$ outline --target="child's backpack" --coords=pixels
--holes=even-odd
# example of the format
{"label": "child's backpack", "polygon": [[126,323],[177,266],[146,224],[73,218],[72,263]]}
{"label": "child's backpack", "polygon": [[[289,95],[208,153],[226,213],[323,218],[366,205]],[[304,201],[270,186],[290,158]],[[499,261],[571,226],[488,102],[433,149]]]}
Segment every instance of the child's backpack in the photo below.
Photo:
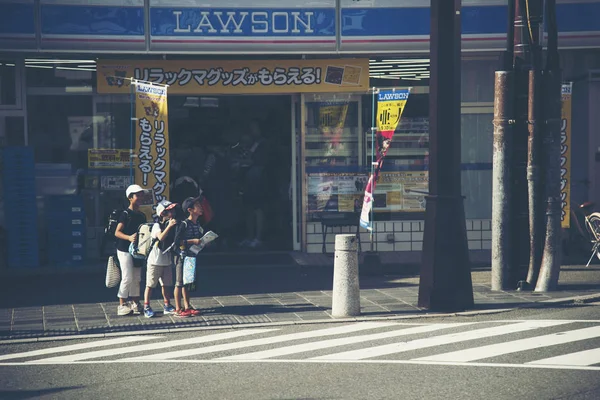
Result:
{"label": "child's backpack", "polygon": [[152,239],[151,235],[151,231],[154,224],[152,223],[144,223],[139,226],[136,239],[130,246],[130,252],[133,257],[139,259],[146,259],[156,241]]}
{"label": "child's backpack", "polygon": [[105,238],[110,239],[115,239],[115,234],[119,219],[123,212],[127,212],[126,210],[120,209],[115,209],[110,212],[108,219],[104,229]]}

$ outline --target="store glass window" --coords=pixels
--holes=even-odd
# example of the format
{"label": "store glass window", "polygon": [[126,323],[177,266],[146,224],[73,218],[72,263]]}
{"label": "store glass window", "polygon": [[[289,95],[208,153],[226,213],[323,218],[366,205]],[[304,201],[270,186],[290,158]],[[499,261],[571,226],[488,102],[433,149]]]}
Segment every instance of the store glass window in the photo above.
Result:
{"label": "store glass window", "polygon": [[95,62],[91,60],[44,58],[24,60],[26,81],[28,144],[34,154],[35,186],[38,209],[38,241],[40,265],[65,266],[83,266],[91,259],[96,259],[95,233],[91,227],[101,224],[96,212],[98,178],[88,173],[88,151],[98,143],[98,134],[95,128],[94,101]]}
{"label": "store glass window", "polygon": [[359,133],[361,125],[361,96],[354,94],[313,94],[305,96],[306,122],[304,155],[306,178],[306,199],[307,221],[320,220],[325,214],[336,213],[352,213],[359,212],[367,178],[364,167],[364,144]]}
{"label": "store glass window", "polygon": [[[425,209],[425,197],[428,193],[429,133],[429,97],[426,86],[414,86],[411,91],[400,121],[394,133],[392,142],[383,163],[379,179],[376,186],[374,196],[374,220],[422,219]],[[369,107],[364,107],[363,139],[365,144],[365,170],[369,173],[373,156],[371,126],[377,126],[373,118],[373,109],[377,117],[377,98],[369,95],[364,97]]]}
{"label": "store glass window", "polygon": [[12,106],[17,105],[17,80],[16,65],[14,61],[4,59],[0,59],[0,108],[3,106]]}

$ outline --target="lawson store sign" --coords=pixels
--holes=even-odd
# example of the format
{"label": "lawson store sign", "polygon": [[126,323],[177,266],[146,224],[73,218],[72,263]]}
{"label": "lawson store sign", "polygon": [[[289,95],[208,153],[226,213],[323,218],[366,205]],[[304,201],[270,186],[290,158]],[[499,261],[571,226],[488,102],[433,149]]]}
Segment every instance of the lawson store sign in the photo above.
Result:
{"label": "lawson store sign", "polygon": [[[430,0],[139,0],[0,0],[0,50],[39,50],[46,51],[75,50],[80,52],[177,53],[330,53],[371,53],[426,52],[429,47],[430,17]],[[463,50],[499,50],[505,46],[508,13],[506,0],[463,0],[461,14]],[[557,14],[559,30],[559,45],[563,48],[600,48],[600,0],[557,0]]]}
{"label": "lawson store sign", "polygon": [[287,8],[223,8],[221,1],[218,8],[209,9],[201,7],[154,7],[150,9],[151,32],[150,47],[155,50],[167,50],[174,45],[192,49],[199,45],[218,51],[224,46],[239,46],[259,48],[266,45],[280,49],[293,48],[320,50],[336,50],[336,19],[335,0],[322,1],[319,7]]}

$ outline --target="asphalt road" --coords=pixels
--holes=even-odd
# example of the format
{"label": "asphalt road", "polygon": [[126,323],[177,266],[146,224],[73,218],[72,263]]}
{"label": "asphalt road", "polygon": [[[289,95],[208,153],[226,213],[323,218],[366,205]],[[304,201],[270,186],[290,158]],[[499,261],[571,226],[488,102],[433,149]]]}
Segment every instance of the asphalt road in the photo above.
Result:
{"label": "asphalt road", "polygon": [[523,309],[490,315],[366,322],[255,327],[88,339],[0,345],[0,399],[40,398],[81,399],[191,398],[208,399],[592,399],[600,399],[600,308],[597,303],[544,309]]}

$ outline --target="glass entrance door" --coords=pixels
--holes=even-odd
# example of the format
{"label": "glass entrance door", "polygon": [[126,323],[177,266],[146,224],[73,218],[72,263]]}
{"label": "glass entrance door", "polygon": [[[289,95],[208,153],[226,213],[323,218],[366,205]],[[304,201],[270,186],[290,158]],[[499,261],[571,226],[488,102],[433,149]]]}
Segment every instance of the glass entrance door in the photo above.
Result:
{"label": "glass entrance door", "polygon": [[21,112],[15,113],[16,112],[4,113],[0,110],[0,147],[13,146],[24,146],[27,144],[26,127],[26,120],[24,116]]}

